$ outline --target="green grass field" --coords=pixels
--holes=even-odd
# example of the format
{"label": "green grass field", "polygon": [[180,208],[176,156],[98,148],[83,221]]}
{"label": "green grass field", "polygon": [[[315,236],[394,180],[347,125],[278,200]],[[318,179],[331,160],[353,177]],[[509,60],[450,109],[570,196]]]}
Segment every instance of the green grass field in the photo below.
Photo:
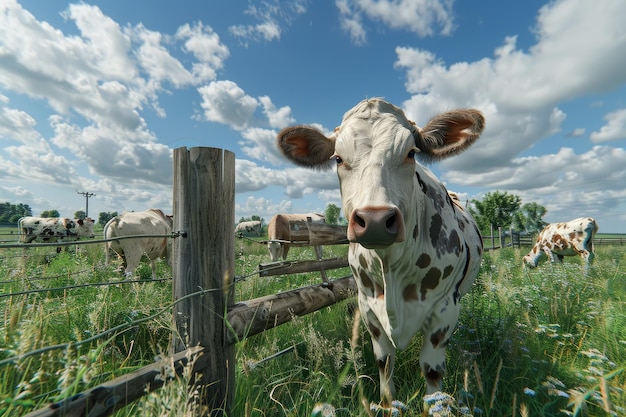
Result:
{"label": "green grass field", "polygon": [[[542,264],[535,270],[522,269],[521,258],[530,248],[507,249],[486,254],[474,290],[462,299],[463,307],[458,329],[448,347],[448,367],[443,390],[455,400],[438,415],[511,416],[626,416],[626,290],[626,246],[601,246],[596,249],[596,261],[588,276],[584,274],[578,258],[567,258],[563,265]],[[153,362],[155,357],[166,355],[171,329],[171,282],[146,283],[68,288],[72,286],[120,280],[114,266],[105,267],[102,245],[85,245],[59,254],[52,248],[0,250],[0,310],[4,314],[0,330],[0,360],[71,341],[73,347],[46,351],[17,361],[0,363],[0,415],[22,415]],[[237,344],[236,387],[232,416],[309,416],[317,403],[331,404],[337,416],[368,416],[366,404],[378,400],[378,377],[369,338],[355,313],[355,300],[348,300],[245,340]],[[237,275],[246,278],[236,285],[236,302],[321,282],[319,273],[262,278],[255,274],[259,264],[270,261],[264,246],[244,240],[235,240]],[[178,382],[172,383],[117,412],[116,416],[189,416],[193,410],[188,400],[196,394],[187,389],[187,375]],[[398,398],[410,406],[409,417],[422,415],[424,387],[418,364],[420,340],[417,336],[411,346],[397,355],[395,376]],[[87,342],[90,338],[116,326],[132,323],[141,319],[147,319],[115,336]],[[293,248],[289,259],[314,259],[313,248]],[[346,246],[324,247],[325,257],[344,255]],[[143,281],[151,277],[149,265],[142,265],[137,272]],[[165,263],[159,263],[158,277],[171,277],[171,272]],[[332,279],[350,274],[347,268],[330,272]]]}

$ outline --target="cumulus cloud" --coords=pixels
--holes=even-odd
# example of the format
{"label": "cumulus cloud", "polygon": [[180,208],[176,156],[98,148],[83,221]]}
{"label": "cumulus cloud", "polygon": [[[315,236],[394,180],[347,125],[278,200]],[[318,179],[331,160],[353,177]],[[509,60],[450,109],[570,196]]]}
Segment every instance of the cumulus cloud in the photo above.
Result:
{"label": "cumulus cloud", "polygon": [[233,36],[237,38],[246,46],[251,40],[255,42],[264,41],[268,42],[281,39],[284,28],[292,24],[293,20],[298,16],[304,14],[307,10],[308,0],[276,0],[272,2],[263,2],[258,5],[251,3],[244,13],[259,23],[233,25],[229,27],[229,31]]}
{"label": "cumulus cloud", "polygon": [[591,140],[596,143],[617,140],[626,139],[626,109],[621,109],[605,115],[606,125],[602,126],[598,132],[592,132],[590,136]]}
{"label": "cumulus cloud", "polygon": [[[37,19],[14,0],[6,0],[0,7],[0,36],[2,52],[0,56],[0,86],[5,91],[35,99],[34,103],[46,103],[47,107],[36,105],[27,110],[11,108],[8,97],[0,94],[0,136],[6,144],[0,156],[0,171],[5,181],[58,184],[69,189],[90,186],[97,190],[106,190],[117,197],[104,197],[110,202],[134,201],[171,204],[171,152],[148,128],[144,113],[151,108],[159,118],[167,115],[159,102],[160,96],[172,89],[184,89],[214,79],[229,55],[228,49],[210,27],[199,23],[181,26],[173,36],[154,31],[141,24],[121,26],[96,6],[83,3],[70,4],[61,15],[68,25],[74,25],[72,34],[67,34],[48,23]],[[184,63],[171,52],[175,51],[186,57]],[[86,175],[102,175],[100,180],[89,180]]]}
{"label": "cumulus cloud", "polygon": [[377,1],[367,0],[336,0],[335,4],[340,14],[340,22],[342,29],[348,33],[355,44],[360,45],[366,42],[366,30],[364,18],[383,23],[387,27],[399,30],[406,30],[414,33],[421,37],[432,36],[436,34],[449,35],[454,31],[454,20],[452,10],[453,1],[447,0],[381,0]]}
{"label": "cumulus cloud", "polygon": [[231,81],[218,81],[209,83],[209,85],[197,88],[203,100],[201,104],[206,120],[225,124],[236,130],[244,130],[253,124],[254,114],[259,103],[255,98],[248,95],[235,83]]}
{"label": "cumulus cloud", "polygon": [[180,27],[176,34],[176,38],[184,40],[184,45],[183,49],[187,52],[192,54],[200,61],[192,65],[192,72],[196,81],[203,81],[214,80],[217,76],[217,70],[222,69],[225,61],[230,55],[229,49],[221,42],[219,35],[214,32],[212,28],[201,23],[197,23],[193,25],[186,24]]}
{"label": "cumulus cloud", "polygon": [[[396,68],[407,70],[406,88],[414,95],[404,103],[407,114],[421,125],[433,114],[458,107],[475,107],[483,111],[487,120],[487,126],[482,138],[469,150],[453,160],[448,161],[443,165],[450,169],[468,169],[485,172],[506,164],[513,158],[539,141],[559,131],[566,116],[557,104],[585,94],[594,94],[626,84],[626,75],[618,61],[626,52],[626,41],[620,16],[626,13],[626,2],[609,2],[602,9],[590,1],[564,1],[549,4],[541,8],[535,31],[538,41],[527,51],[519,50],[516,37],[507,37],[501,46],[495,50],[493,58],[486,58],[473,62],[460,62],[447,65],[432,52],[408,47],[397,47]],[[604,63],[599,71],[592,69],[598,61]]]}

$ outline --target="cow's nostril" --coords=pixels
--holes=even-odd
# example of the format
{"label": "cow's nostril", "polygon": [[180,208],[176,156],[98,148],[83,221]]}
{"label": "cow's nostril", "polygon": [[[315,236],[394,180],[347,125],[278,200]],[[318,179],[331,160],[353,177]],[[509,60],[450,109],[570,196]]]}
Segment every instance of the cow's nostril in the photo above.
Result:
{"label": "cow's nostril", "polygon": [[364,219],[356,213],[355,213],[354,217],[354,221],[361,227],[365,227],[366,225],[366,223]]}

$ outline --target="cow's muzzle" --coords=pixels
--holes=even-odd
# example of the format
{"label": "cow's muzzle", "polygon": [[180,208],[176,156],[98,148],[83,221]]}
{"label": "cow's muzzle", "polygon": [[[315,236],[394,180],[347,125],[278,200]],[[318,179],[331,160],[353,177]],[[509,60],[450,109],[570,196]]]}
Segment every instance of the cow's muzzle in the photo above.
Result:
{"label": "cow's muzzle", "polygon": [[395,242],[400,242],[404,240],[404,224],[402,215],[397,207],[374,207],[372,206],[353,210],[350,216],[347,233],[348,241],[360,244],[366,248],[371,249],[388,247]]}

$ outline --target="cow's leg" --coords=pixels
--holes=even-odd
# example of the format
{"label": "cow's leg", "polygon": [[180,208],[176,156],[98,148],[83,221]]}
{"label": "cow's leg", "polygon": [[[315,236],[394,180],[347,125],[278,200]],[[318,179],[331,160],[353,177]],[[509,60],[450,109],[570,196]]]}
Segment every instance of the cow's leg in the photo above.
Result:
{"label": "cow's leg", "polygon": [[290,244],[286,243],[284,243],[282,244],[283,248],[283,256],[282,254],[283,260],[286,260],[290,247]]}
{"label": "cow's leg", "polygon": [[446,367],[445,356],[447,344],[455,329],[457,324],[460,310],[460,300],[454,302],[452,295],[443,299],[433,306],[431,317],[426,321],[430,326],[423,331],[423,345],[420,354],[420,363],[422,371],[426,381],[427,389],[427,395],[442,390],[442,382]]}
{"label": "cow's leg", "polygon": [[368,323],[368,328],[370,332],[374,353],[379,373],[379,377],[381,404],[383,408],[390,408],[395,396],[395,387],[393,381],[393,372],[395,357],[395,348],[380,327],[377,326],[372,323]]}
{"label": "cow's leg", "polygon": [[128,279],[134,276],[135,271],[139,265],[141,258],[142,254],[135,248],[124,248],[124,252],[125,256],[126,264],[125,274]]}
{"label": "cow's leg", "polygon": [[547,248],[542,249],[547,256],[551,263],[555,263],[557,262],[553,252],[549,249]]}
{"label": "cow's leg", "polygon": [[150,261],[151,265],[152,275],[152,279],[155,280],[157,279],[156,274],[156,270],[157,266],[156,265],[156,259],[151,259]]}

